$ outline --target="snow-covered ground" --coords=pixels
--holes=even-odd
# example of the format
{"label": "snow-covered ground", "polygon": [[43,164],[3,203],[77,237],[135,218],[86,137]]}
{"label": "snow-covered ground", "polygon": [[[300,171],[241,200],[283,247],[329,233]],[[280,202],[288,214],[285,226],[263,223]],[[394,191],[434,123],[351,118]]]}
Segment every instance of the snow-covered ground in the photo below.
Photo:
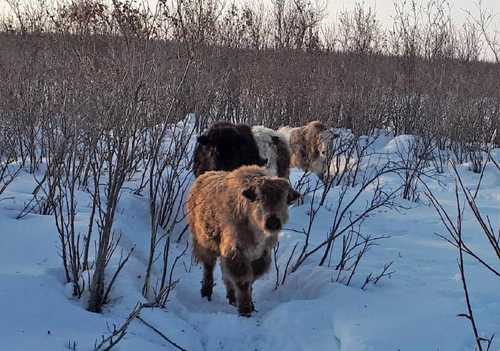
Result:
{"label": "snow-covered ground", "polygon": [[[254,286],[254,300],[258,311],[250,318],[239,317],[235,308],[227,303],[219,268],[216,272],[216,284],[212,302],[200,298],[201,267],[194,265],[189,254],[185,255],[176,267],[173,278],[180,280],[170,297],[166,309],[143,310],[141,317],[187,350],[339,350],[414,351],[434,350],[447,351],[474,350],[474,343],[468,321],[456,315],[466,312],[457,263],[457,251],[435,233],[446,234],[434,210],[424,199],[416,204],[399,198],[398,202],[402,207],[397,210],[382,208],[372,213],[363,224],[362,230],[368,234],[389,236],[368,252],[349,287],[335,281],[336,250],[332,258],[332,267],[318,266],[321,254],[313,255],[275,291],[275,268]],[[132,194],[133,181],[126,185],[122,193],[114,229],[122,233],[121,247],[125,250],[135,245],[136,249],[119,277],[110,303],[102,314],[86,312],[84,303],[69,296],[59,255],[59,240],[53,216],[30,215],[16,219],[35,186],[32,175],[23,172],[0,197],[0,350],[92,350],[95,340],[107,334],[110,326],[121,324],[138,301],[144,301],[141,292],[149,245],[149,218],[147,197]],[[482,336],[500,335],[500,280],[467,256],[466,265],[474,311]],[[290,208],[290,221],[281,237],[278,260],[282,274],[290,252],[297,242],[299,250],[305,238],[298,232],[307,225],[310,196],[306,196],[305,204]],[[489,164],[478,197],[478,202],[484,214],[489,216],[495,229],[500,226],[500,172]],[[168,350],[174,348],[139,321],[133,321],[118,350]],[[466,211],[463,225],[464,239],[498,269],[500,264],[487,244],[470,212]],[[454,214],[454,178],[449,172],[434,180],[429,180],[429,186],[446,209]],[[319,212],[311,234],[311,245],[323,242],[332,222],[332,212],[325,209]],[[77,227],[84,233],[90,214],[90,201],[87,194],[78,193]],[[375,285],[369,285],[365,291],[360,288],[369,272],[377,273],[390,261],[395,272]],[[383,137],[372,145],[382,154],[394,152],[398,139]],[[469,171],[466,164],[458,167],[467,186],[476,186],[479,176]],[[380,180],[389,188],[399,186],[402,179],[389,173]],[[368,188],[352,211],[360,211],[373,190]],[[334,188],[328,196],[328,202],[334,207],[339,193]],[[184,240],[173,247],[173,256],[182,251],[186,245]],[[302,174],[294,169],[291,179],[295,182]],[[500,340],[491,349],[500,351]]]}

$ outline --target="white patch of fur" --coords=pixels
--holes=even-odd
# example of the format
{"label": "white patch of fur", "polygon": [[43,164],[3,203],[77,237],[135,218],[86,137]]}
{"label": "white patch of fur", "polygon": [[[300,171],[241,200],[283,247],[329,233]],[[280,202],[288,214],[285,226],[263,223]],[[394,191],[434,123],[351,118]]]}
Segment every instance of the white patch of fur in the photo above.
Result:
{"label": "white patch of fur", "polygon": [[250,246],[246,248],[244,253],[246,258],[250,260],[255,260],[261,258],[266,250],[270,250],[275,247],[278,240],[279,232],[269,233],[263,232],[257,228],[254,234],[257,238],[255,246]]}
{"label": "white patch of fur", "polygon": [[275,145],[271,137],[278,137],[288,146],[288,141],[284,134],[263,126],[253,126],[252,131],[253,135],[258,147],[260,156],[268,160],[267,163],[266,168],[269,169],[272,175],[277,175],[277,161],[278,157],[276,145]]}

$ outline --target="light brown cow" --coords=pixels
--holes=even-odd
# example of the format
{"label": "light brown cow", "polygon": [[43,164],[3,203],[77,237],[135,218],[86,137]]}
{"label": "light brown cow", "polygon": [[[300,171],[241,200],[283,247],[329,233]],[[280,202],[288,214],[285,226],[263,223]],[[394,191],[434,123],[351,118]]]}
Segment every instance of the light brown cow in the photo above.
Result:
{"label": "light brown cow", "polygon": [[325,125],[318,121],[313,121],[304,126],[295,128],[285,127],[281,127],[278,131],[287,137],[291,151],[291,167],[299,168],[303,170],[312,172],[322,179],[327,169],[327,158],[328,146],[332,139],[338,137],[331,130],[327,129]]}
{"label": "light brown cow", "polygon": [[198,177],[193,186],[187,203],[188,219],[193,241],[193,254],[204,267],[201,295],[211,301],[213,286],[213,271],[218,257],[220,256],[224,282],[230,304],[237,305],[240,315],[249,316],[254,310],[252,299],[252,284],[270,268],[272,250],[278,239],[278,234],[288,219],[288,206],[298,198],[299,193],[292,189],[287,179],[271,176],[268,169],[256,166],[244,166],[230,172],[220,171],[210,171]]}

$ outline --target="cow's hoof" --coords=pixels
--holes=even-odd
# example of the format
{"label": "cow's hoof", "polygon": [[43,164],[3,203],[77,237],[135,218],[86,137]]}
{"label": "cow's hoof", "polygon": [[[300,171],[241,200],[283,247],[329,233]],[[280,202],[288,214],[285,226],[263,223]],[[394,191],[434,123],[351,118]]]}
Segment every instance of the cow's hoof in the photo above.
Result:
{"label": "cow's hoof", "polygon": [[203,286],[201,289],[201,297],[204,298],[206,297],[208,301],[211,301],[212,291],[212,287]]}
{"label": "cow's hoof", "polygon": [[229,290],[231,291],[228,291],[226,296],[230,305],[236,306],[237,305],[236,302],[235,294],[233,290]]}
{"label": "cow's hoof", "polygon": [[249,317],[250,317],[253,311],[255,310],[252,302],[251,302],[247,304],[243,304],[239,306],[238,311],[240,316]]}

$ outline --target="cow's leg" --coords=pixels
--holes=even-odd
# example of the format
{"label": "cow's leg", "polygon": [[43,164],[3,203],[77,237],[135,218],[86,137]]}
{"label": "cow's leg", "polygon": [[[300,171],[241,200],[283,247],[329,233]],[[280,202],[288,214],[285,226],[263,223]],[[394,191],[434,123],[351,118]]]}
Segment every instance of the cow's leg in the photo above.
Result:
{"label": "cow's leg", "polygon": [[270,250],[266,250],[261,257],[251,262],[252,272],[255,280],[256,279],[257,279],[269,270],[272,260],[271,256],[271,252]]}
{"label": "cow's leg", "polygon": [[235,289],[234,284],[230,277],[230,273],[226,272],[226,268],[224,268],[224,264],[222,264],[221,267],[223,278],[224,283],[226,288],[226,296],[228,300],[229,304],[236,306],[236,300]]}
{"label": "cow's leg", "polygon": [[246,317],[250,317],[252,312],[254,311],[254,305],[252,299],[252,282],[248,281],[239,281],[235,283],[236,287],[236,296],[238,304],[238,310],[239,314]]}
{"label": "cow's leg", "polygon": [[210,301],[211,301],[214,283],[213,273],[217,259],[217,254],[214,252],[197,244],[195,240],[193,242],[193,251],[198,261],[203,264],[203,279],[201,283],[202,285],[200,290],[202,298],[205,297]]}
{"label": "cow's leg", "polygon": [[240,315],[249,317],[254,309],[253,307],[251,285],[252,285],[252,268],[250,262],[242,255],[236,252],[229,256],[221,258],[225,278],[231,282],[234,288],[235,298],[238,309]]}
{"label": "cow's leg", "polygon": [[201,295],[202,297],[206,297],[208,301],[211,301],[211,299],[213,291],[214,281],[213,277],[213,273],[215,266],[216,260],[216,256],[214,256],[212,261],[204,262],[203,261],[204,271],[201,290]]}

